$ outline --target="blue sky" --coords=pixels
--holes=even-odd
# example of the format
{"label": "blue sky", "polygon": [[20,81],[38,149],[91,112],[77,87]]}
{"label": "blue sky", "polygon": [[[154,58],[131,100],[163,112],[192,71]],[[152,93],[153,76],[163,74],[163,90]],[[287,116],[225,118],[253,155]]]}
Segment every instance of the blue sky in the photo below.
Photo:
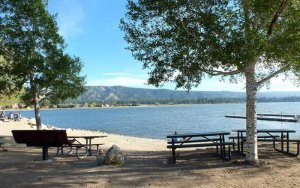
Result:
{"label": "blue sky", "polygon": [[[64,37],[67,47],[66,52],[71,55],[75,55],[80,57],[84,63],[82,74],[87,76],[87,85],[101,86],[112,86],[117,85],[144,88],[156,88],[145,84],[148,77],[147,73],[149,70],[142,70],[142,63],[137,61],[131,56],[131,52],[125,49],[127,45],[123,38],[124,34],[119,28],[120,19],[124,16],[126,11],[125,7],[127,2],[126,0],[49,0],[48,8],[51,14],[57,13],[57,20],[60,34]],[[212,79],[205,79],[199,87],[192,90],[221,91],[244,91],[244,83],[234,84],[229,84],[225,82],[219,82],[217,78]],[[299,87],[294,86],[291,82],[287,81],[283,82],[281,77],[272,80],[270,89],[263,88],[262,91],[300,91]],[[171,84],[166,84],[162,88],[174,90],[175,86]]]}

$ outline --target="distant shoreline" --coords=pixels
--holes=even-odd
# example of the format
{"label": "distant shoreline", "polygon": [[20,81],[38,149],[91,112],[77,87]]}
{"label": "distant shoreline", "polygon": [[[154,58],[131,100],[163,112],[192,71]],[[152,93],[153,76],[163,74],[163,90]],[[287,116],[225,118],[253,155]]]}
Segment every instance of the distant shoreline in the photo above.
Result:
{"label": "distant shoreline", "polygon": [[[39,110],[55,110],[72,109],[79,109],[77,110],[84,109],[102,109],[121,108],[132,108],[151,107],[170,107],[175,106],[173,107],[181,106],[185,106],[204,105],[209,105],[228,104],[246,104],[246,102],[239,102],[235,103],[213,103],[189,104],[163,104],[157,105],[147,104],[143,104],[135,106],[129,106],[131,105],[125,106],[118,106],[100,107],[75,107],[57,108],[42,108]],[[31,108],[29,109],[27,108],[15,109],[9,108],[7,109],[3,109],[1,110],[6,112],[9,111],[31,111],[35,109]],[[256,102],[260,104],[265,103],[300,103],[300,101],[287,102],[283,101],[278,101],[280,102]]]}
{"label": "distant shoreline", "polygon": [[[82,107],[66,108],[42,108],[39,110],[57,110],[72,109],[76,110],[87,109],[103,109],[120,108],[133,108],[150,107],[157,107],[174,106],[185,106],[198,105],[202,105],[200,104],[175,104],[173,105],[147,105],[131,106],[118,106],[102,107]],[[7,109],[1,110],[6,112],[9,111],[31,111],[35,109],[31,108],[29,109]]]}

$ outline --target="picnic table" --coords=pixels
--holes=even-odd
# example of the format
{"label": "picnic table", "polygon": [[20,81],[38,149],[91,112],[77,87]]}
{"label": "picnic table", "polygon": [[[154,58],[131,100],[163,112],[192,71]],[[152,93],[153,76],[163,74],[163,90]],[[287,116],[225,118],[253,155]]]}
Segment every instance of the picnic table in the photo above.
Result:
{"label": "picnic table", "polygon": [[[202,147],[216,147],[217,153],[224,159],[228,159],[228,161],[231,157],[230,146],[234,146],[234,142],[226,142],[225,139],[225,135],[229,135],[231,134],[229,132],[219,131],[216,132],[211,132],[195,133],[179,134],[175,134],[169,135],[166,137],[172,140],[168,142],[167,148],[171,148],[172,150],[173,163],[176,163],[176,159],[175,150],[179,148],[183,148]],[[228,146],[228,151],[226,154],[226,147],[224,146]]]}
{"label": "picnic table", "polygon": [[42,147],[42,152],[43,160],[47,160],[49,159],[48,152],[48,148],[51,147],[63,147],[61,146],[70,144],[69,140],[67,139],[67,135],[66,130],[12,130],[12,132],[14,139],[16,143],[25,144],[28,146],[41,147]]}
{"label": "picnic table", "polygon": [[[273,148],[277,151],[288,154],[296,156],[299,155],[299,144],[300,140],[290,139],[290,133],[295,133],[296,131],[295,130],[285,129],[257,129],[257,139],[258,141],[267,142],[272,142],[273,144]],[[244,129],[238,129],[232,131],[237,133],[237,136],[229,137],[229,138],[234,140],[237,139],[237,151],[242,154],[243,154],[243,147],[244,143],[246,140],[246,130]],[[290,143],[296,143],[297,145],[297,149],[296,154],[290,152]],[[281,145],[280,149],[276,148],[275,142],[276,143],[278,143],[279,141]],[[287,145],[286,146],[286,147],[283,146]]]}
{"label": "picnic table", "polygon": [[73,142],[71,146],[75,146],[76,148],[76,143],[80,145],[84,145],[78,140],[81,139],[85,139],[86,143],[85,144],[86,148],[86,152],[85,154],[87,157],[87,155],[91,156],[92,154],[92,146],[96,146],[97,147],[96,151],[97,155],[99,151],[99,145],[104,145],[104,143],[92,143],[92,140],[96,138],[103,138],[108,136],[101,135],[103,136],[98,135],[94,135],[92,136],[68,136],[68,140],[73,139],[74,142]]}

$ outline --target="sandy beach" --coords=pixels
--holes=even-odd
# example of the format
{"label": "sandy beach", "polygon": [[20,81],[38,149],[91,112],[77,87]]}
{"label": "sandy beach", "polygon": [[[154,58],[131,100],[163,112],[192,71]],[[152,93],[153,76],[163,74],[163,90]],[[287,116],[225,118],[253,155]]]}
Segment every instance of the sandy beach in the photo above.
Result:
{"label": "sandy beach", "polygon": [[114,144],[119,146],[128,160],[126,164],[119,166],[96,166],[96,156],[89,156],[79,160],[75,155],[60,155],[56,156],[56,148],[50,148],[49,153],[51,160],[45,161],[41,160],[41,148],[27,147],[22,144],[16,144],[12,137],[11,130],[30,129],[37,129],[26,118],[18,122],[0,122],[0,132],[1,142],[4,142],[5,151],[0,150],[0,173],[1,187],[298,187],[300,183],[300,161],[298,157],[290,157],[274,151],[269,145],[263,145],[259,146],[259,151],[260,165],[256,167],[245,164],[242,157],[234,153],[231,161],[225,161],[221,159],[215,154],[215,150],[210,148],[198,150],[191,150],[179,151],[179,157],[176,165],[170,163],[171,152],[166,147],[166,140],[148,139],[105,133],[94,131],[67,129],[68,136],[87,135],[107,135],[107,137],[93,140],[94,142],[106,143],[101,149],[105,151]]}

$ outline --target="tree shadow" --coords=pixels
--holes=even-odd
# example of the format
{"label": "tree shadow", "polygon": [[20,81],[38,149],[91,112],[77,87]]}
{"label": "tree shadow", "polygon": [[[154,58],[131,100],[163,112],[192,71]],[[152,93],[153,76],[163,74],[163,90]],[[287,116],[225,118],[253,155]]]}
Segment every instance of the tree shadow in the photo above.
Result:
{"label": "tree shadow", "polygon": [[[235,174],[241,177],[251,174],[254,176],[259,173],[268,171],[268,166],[274,164],[281,168],[283,163],[290,162],[295,159],[274,151],[270,152],[270,148],[264,149],[260,153],[260,159],[267,162],[259,167],[254,167],[243,162],[243,156],[233,153],[231,161],[222,160],[216,153],[214,148],[191,150],[178,150],[177,163],[173,164],[171,159],[171,151],[122,151],[128,159],[126,165],[116,166],[97,166],[95,155],[78,160],[74,155],[55,156],[56,149],[50,149],[50,154],[53,160],[47,161],[41,160],[41,148],[33,148],[25,147],[23,148],[9,148],[7,152],[0,152],[0,176],[1,184],[5,187],[72,187],[76,186],[80,187],[90,185],[98,185],[106,187],[112,186],[115,187],[141,187],[153,185],[153,182],[160,183],[157,185],[167,186],[176,184],[176,182],[184,181],[186,178],[193,179],[198,182],[214,181],[215,176],[229,174],[234,177]],[[280,162],[276,165],[276,160]]]}

